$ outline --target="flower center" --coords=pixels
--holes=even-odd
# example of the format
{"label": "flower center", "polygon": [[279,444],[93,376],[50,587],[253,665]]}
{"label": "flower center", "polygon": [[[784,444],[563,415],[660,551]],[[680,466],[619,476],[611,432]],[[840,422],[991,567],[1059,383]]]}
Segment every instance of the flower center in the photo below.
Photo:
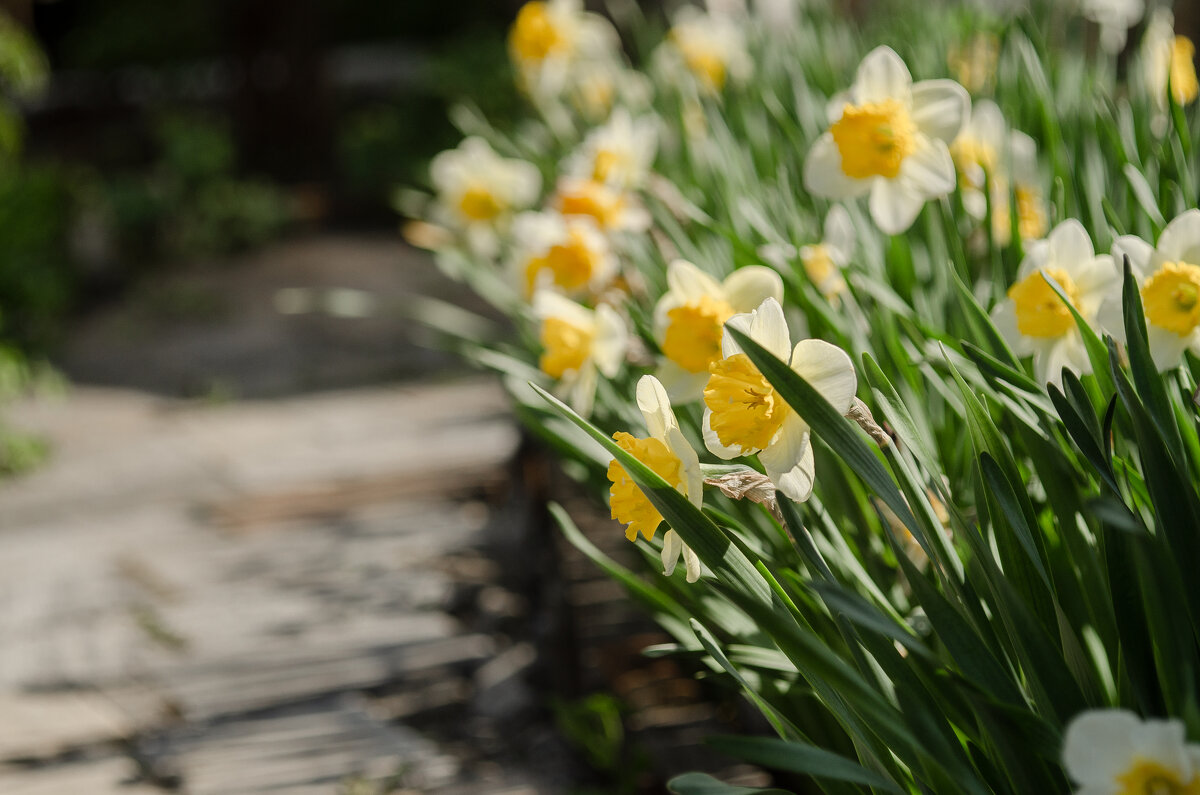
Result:
{"label": "flower center", "polygon": [[[1050,338],[1061,336],[1074,327],[1073,317],[1058,295],[1042,277],[1043,270],[1038,270],[1008,289],[1008,297],[1014,301],[1019,332],[1027,337]],[[1043,271],[1060,285],[1074,307],[1079,308],[1079,291],[1067,273],[1061,269],[1051,268]]]}
{"label": "flower center", "polygon": [[907,109],[897,99],[888,99],[881,102],[864,104],[859,106],[847,105],[840,120],[831,126],[831,132],[841,155],[841,169],[848,177],[859,179],[881,176],[891,179],[898,175],[902,161],[913,152],[916,146],[917,129]]}
{"label": "flower center", "polygon": [[711,411],[710,424],[722,444],[728,447],[740,447],[743,455],[766,448],[773,439],[791,410],[743,352],[710,364],[710,378],[704,392],[704,402]]}
{"label": "flower center", "polygon": [[[652,539],[663,517],[615,458],[609,465],[607,475],[612,484],[610,491],[611,518],[628,525],[625,536],[631,541],[635,540],[639,531],[648,539]],[[654,438],[640,439],[624,432],[616,432],[613,437],[621,448],[627,451],[674,487],[678,487],[683,481],[682,461],[661,440]]]}
{"label": "flower center", "polygon": [[1180,262],[1165,264],[1145,282],[1141,290],[1141,294],[1147,320],[1154,325],[1182,336],[1190,334],[1200,323],[1200,266]]}
{"label": "flower center", "polygon": [[510,33],[510,47],[521,61],[542,61],[553,53],[563,50],[567,45],[567,40],[551,19],[547,4],[538,0],[524,4],[519,11]]}
{"label": "flower center", "polygon": [[680,51],[687,69],[702,83],[713,90],[720,91],[726,82],[726,64],[718,53],[694,36],[680,35],[674,30],[669,37]]}
{"label": "flower center", "polygon": [[807,275],[814,285],[820,289],[836,273],[837,269],[832,257],[828,246],[824,244],[817,244],[805,247],[801,250],[801,259]]}
{"label": "flower center", "polygon": [[1135,761],[1130,769],[1115,778],[1120,787],[1116,795],[1200,795],[1200,777],[1192,777],[1190,781],[1182,782],[1177,773],[1157,762],[1135,757]]}
{"label": "flower center", "polygon": [[488,221],[494,218],[503,211],[504,205],[495,197],[493,193],[485,188],[477,186],[472,186],[463,193],[459,203],[459,208],[462,214],[472,221]]}
{"label": "flower center", "polygon": [[573,189],[560,192],[558,196],[558,209],[564,215],[586,215],[594,218],[601,227],[610,228],[617,222],[624,205],[622,198],[619,193],[596,181],[587,181],[580,184]]}
{"label": "flower center", "polygon": [[553,284],[568,292],[576,291],[588,284],[596,268],[596,254],[592,251],[582,233],[577,230],[571,230],[566,242],[552,246],[544,256],[531,258],[526,266],[526,282],[527,294],[532,294],[538,283],[539,276],[544,270],[551,274]]}
{"label": "flower center", "polygon": [[1200,91],[1200,82],[1198,82],[1194,62],[1195,47],[1192,41],[1186,36],[1176,36],[1172,43],[1170,66],[1170,79],[1172,96],[1177,104],[1184,105],[1194,101]]}
{"label": "flower center", "polygon": [[711,363],[719,359],[721,351],[722,326],[734,313],[733,307],[725,300],[703,295],[698,301],[671,309],[666,315],[669,321],[662,348],[664,354],[682,368],[693,373],[706,371]]}
{"label": "flower center", "polygon": [[627,167],[630,158],[624,153],[608,149],[600,149],[594,157],[592,179],[598,182],[604,183],[618,176],[622,170]]}
{"label": "flower center", "polygon": [[574,325],[563,319],[551,317],[543,321],[540,338],[544,350],[539,360],[539,366],[544,372],[554,378],[560,378],[569,371],[579,371],[588,360],[594,336],[593,331]]}

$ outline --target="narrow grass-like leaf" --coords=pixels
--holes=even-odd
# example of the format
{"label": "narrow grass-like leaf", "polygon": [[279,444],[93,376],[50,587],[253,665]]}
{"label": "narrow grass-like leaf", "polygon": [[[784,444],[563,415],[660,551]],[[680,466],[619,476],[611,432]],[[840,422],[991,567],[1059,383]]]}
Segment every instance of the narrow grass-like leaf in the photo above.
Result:
{"label": "narrow grass-like leaf", "polygon": [[903,792],[895,783],[853,761],[832,752],[810,745],[771,738],[718,735],[706,739],[706,743],[718,750],[735,758],[770,769],[779,770],[806,775],[819,779],[828,779],[864,785],[886,792],[899,794]]}

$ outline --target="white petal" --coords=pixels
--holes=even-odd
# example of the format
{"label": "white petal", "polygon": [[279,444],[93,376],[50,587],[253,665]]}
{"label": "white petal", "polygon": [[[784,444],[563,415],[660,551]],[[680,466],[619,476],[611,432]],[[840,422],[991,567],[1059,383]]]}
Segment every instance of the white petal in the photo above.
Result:
{"label": "white petal", "polygon": [[1157,369],[1162,372],[1176,368],[1181,364],[1184,352],[1188,349],[1193,339],[1193,335],[1181,336],[1169,330],[1161,328],[1151,323],[1147,323],[1147,339],[1151,355]]}
{"label": "white petal", "polygon": [[709,376],[705,371],[694,373],[685,370],[677,364],[663,357],[655,373],[665,389],[669,398],[673,404],[680,404],[693,402],[700,399]]}
{"label": "white petal", "polygon": [[644,375],[639,379],[636,389],[636,398],[638,406],[642,413],[650,436],[662,440],[666,440],[668,429],[679,427],[663,385],[654,376]]}
{"label": "white petal", "polygon": [[1122,235],[1114,241],[1111,254],[1117,266],[1123,272],[1123,261],[1125,256],[1129,257],[1132,270],[1139,285],[1144,275],[1150,269],[1154,248],[1147,242],[1136,236],[1130,235]]}
{"label": "white petal", "polygon": [[869,207],[872,218],[882,232],[893,235],[902,233],[910,227],[926,203],[926,197],[915,192],[899,180],[877,179],[872,187],[869,202]]}
{"label": "white petal", "polygon": [[1135,755],[1141,758],[1155,761],[1176,774],[1182,779],[1188,779],[1191,765],[1185,749],[1185,730],[1182,722],[1178,720],[1156,720],[1150,719],[1142,722],[1132,733],[1132,741]]}
{"label": "white petal", "polygon": [[782,301],[783,285],[780,275],[772,269],[762,266],[746,266],[735,271],[721,285],[726,299],[732,306],[735,312],[742,313],[752,311],[768,298],[772,298],[778,301]]}
{"label": "white petal", "polygon": [[819,339],[808,339],[798,342],[792,353],[791,368],[800,375],[824,397],[839,413],[844,414],[848,411],[853,401],[857,387],[856,373],[851,359],[841,348]]}
{"label": "white petal", "polygon": [[1079,784],[1087,786],[1098,786],[1111,783],[1129,768],[1134,750],[1132,736],[1140,722],[1135,714],[1123,710],[1106,709],[1086,711],[1072,720],[1065,732],[1063,752],[1063,763],[1069,775]]}
{"label": "white petal", "polygon": [[1067,219],[1054,228],[1048,238],[1049,247],[1048,266],[1053,267],[1061,267],[1073,273],[1073,266],[1082,261],[1091,260],[1094,256],[1094,247],[1083,225],[1077,219]]}
{"label": "white petal", "polygon": [[965,88],[952,80],[943,79],[918,82],[912,87],[913,119],[924,134],[941,140],[946,143],[952,142],[960,133],[970,110],[970,98]]}
{"label": "white petal", "polygon": [[715,431],[711,427],[711,410],[706,407],[703,414],[702,429],[706,449],[723,460],[730,460],[743,455],[741,447],[730,447],[723,445]]}
{"label": "white petal", "polygon": [[682,540],[674,530],[669,530],[664,534],[663,545],[661,552],[661,559],[664,569],[663,574],[668,577],[672,575],[684,546]]}
{"label": "white petal", "polygon": [[701,573],[701,563],[695,552],[688,546],[684,543],[683,548],[683,556],[685,564],[686,574],[686,581],[689,583],[694,583],[698,581]]}
{"label": "white petal", "polygon": [[946,144],[939,139],[918,139],[918,145],[911,155],[902,162],[898,180],[905,183],[911,189],[927,198],[943,196],[953,191],[956,184],[956,177],[953,159]]}
{"label": "white petal", "polygon": [[803,180],[806,191],[815,195],[834,199],[855,198],[866,194],[871,189],[871,180],[852,179],[843,172],[841,166],[841,154],[831,134],[825,133],[812,145],[805,160]]}
{"label": "white petal", "polygon": [[1018,328],[1014,302],[1010,299],[1004,299],[995,306],[991,313],[991,320],[996,329],[1017,356],[1026,356],[1033,352],[1029,343],[1029,339],[1020,333]]}
{"label": "white petal", "polygon": [[702,506],[703,476],[697,454],[678,427],[668,428],[665,438],[666,443],[671,452],[679,458],[683,471],[682,492],[698,508]]}
{"label": "white petal", "polygon": [[683,299],[683,303],[692,302],[704,296],[712,296],[719,295],[721,291],[719,283],[710,275],[704,272],[697,266],[685,260],[677,259],[668,265],[667,278],[669,292]]}
{"label": "white petal", "polygon": [[806,501],[812,494],[815,471],[809,426],[794,413],[785,420],[776,439],[765,449],[758,454],[769,478],[775,483],[779,492],[797,502]]}
{"label": "white petal", "polygon": [[596,326],[596,336],[592,344],[592,357],[600,371],[608,379],[616,376],[624,359],[628,344],[628,333],[624,322],[620,315],[608,305],[602,304],[595,310]]}
{"label": "white petal", "polygon": [[775,298],[767,298],[751,314],[750,335],[752,339],[779,359],[787,361],[791,346],[789,330],[781,306]]}
{"label": "white petal", "polygon": [[559,293],[549,290],[539,290],[534,293],[532,300],[532,310],[535,317],[543,321],[549,318],[559,318],[579,328],[592,329],[596,321],[594,313],[586,308]]}
{"label": "white petal", "polygon": [[871,51],[864,59],[858,69],[853,89],[854,100],[858,104],[883,101],[889,99],[898,99],[907,104],[909,100],[912,83],[911,74],[902,59],[890,47],[882,46]]}
{"label": "white petal", "polygon": [[1157,243],[1157,248],[1168,261],[1184,262],[1192,264],[1200,264],[1200,209],[1191,209],[1171,221],[1163,231]]}
{"label": "white petal", "polygon": [[566,401],[570,407],[583,417],[590,417],[594,403],[596,386],[598,379],[598,372],[593,363],[586,363],[572,376],[569,371],[562,380],[562,386],[566,388]]}

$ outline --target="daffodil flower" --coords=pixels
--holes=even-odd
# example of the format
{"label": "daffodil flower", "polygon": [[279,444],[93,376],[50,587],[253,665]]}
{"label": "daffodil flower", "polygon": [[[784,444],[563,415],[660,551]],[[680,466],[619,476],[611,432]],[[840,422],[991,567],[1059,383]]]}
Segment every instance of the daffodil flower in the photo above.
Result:
{"label": "daffodil flower", "polygon": [[1095,325],[1099,308],[1107,295],[1120,280],[1111,255],[1096,255],[1091,240],[1078,220],[1070,219],[1053,228],[1047,239],[1030,243],[1017,274],[1017,280],[1008,291],[1007,298],[992,309],[992,321],[1018,356],[1032,355],[1038,382],[1060,384],[1063,367],[1083,375],[1091,372],[1091,364],[1072,314],[1043,276],[1049,276],[1057,283],[1086,322]]}
{"label": "daffodil flower", "polygon": [[1173,795],[1200,795],[1200,745],[1186,742],[1184,724],[1178,720],[1142,720],[1132,712],[1116,709],[1087,710],[1075,717],[1067,727],[1064,738],[1063,760],[1067,773],[1077,786],[1076,795],[1143,795],[1149,793],[1169,793]]}
{"label": "daffodil flower", "polygon": [[511,60],[516,70],[520,87],[532,96],[539,98],[557,97],[567,85],[573,70],[586,67],[589,62],[615,59],[620,44],[616,32],[602,16],[585,12],[581,0],[533,0],[522,6],[509,32],[508,45]]}
{"label": "daffodil flower", "polygon": [[721,283],[688,261],[676,260],[669,265],[667,273],[668,290],[657,303],[654,314],[655,337],[665,357],[658,374],[675,400],[686,401],[699,399],[709,376],[709,366],[722,357],[723,324],[733,315],[753,311],[767,298],[782,299],[783,283],[778,273],[764,266],[749,266],[737,269]]}
{"label": "daffodil flower", "polygon": [[1125,46],[1128,29],[1136,25],[1145,13],[1145,0],[1080,0],[1080,10],[1084,17],[1100,25],[1100,44],[1106,52],[1113,54],[1119,53]]}
{"label": "daffodil flower", "polygon": [[543,349],[539,362],[539,369],[559,382],[557,390],[578,414],[586,416],[591,414],[598,377],[613,378],[618,374],[628,347],[628,334],[624,320],[610,306],[603,304],[591,310],[557,293],[547,290],[540,290],[533,296],[532,311],[539,324],[539,341]]}
{"label": "daffodil flower", "polygon": [[668,74],[677,73],[680,64],[702,95],[719,95],[728,83],[742,83],[750,76],[753,64],[746,46],[744,27],[732,14],[704,13],[692,6],[683,6],[675,16],[670,30],[658,57],[667,64]]}
{"label": "daffodil flower", "polygon": [[1151,123],[1152,131],[1157,135],[1162,136],[1168,129],[1168,96],[1181,106],[1194,102],[1200,92],[1200,87],[1194,63],[1195,46],[1188,37],[1175,34],[1173,16],[1169,10],[1161,8],[1154,12],[1144,34],[1141,46],[1141,66],[1143,83],[1155,110]]}
{"label": "daffodil flower", "polygon": [[541,175],[534,165],[523,160],[500,157],[484,139],[468,136],[456,149],[443,151],[433,158],[430,167],[431,180],[437,192],[438,202],[435,217],[447,226],[463,232],[469,251],[489,258],[498,252],[502,233],[511,220],[514,212],[530,207],[537,199],[541,188]]}
{"label": "daffodil flower", "polygon": [[619,190],[635,190],[643,185],[649,173],[656,154],[659,131],[659,119],[648,115],[636,119],[624,108],[617,108],[605,124],[590,131],[578,150],[571,155],[564,164],[563,175],[611,186]]}
{"label": "daffodil flower", "polygon": [[[707,449],[724,460],[757,453],[766,473],[782,493],[796,501],[806,501],[812,493],[815,474],[810,427],[781,397],[726,331],[722,341],[722,359],[710,365],[710,377],[704,392],[703,432]],[[830,343],[813,339],[801,340],[793,348],[781,305],[773,298],[768,298],[753,312],[733,316],[727,323],[746,332],[750,338],[784,361],[818,391],[840,413],[845,414],[851,406],[858,386],[855,371],[848,354]]]}
{"label": "daffodil flower", "polygon": [[[1192,209],[1177,217],[1166,226],[1155,247],[1135,236],[1121,236],[1114,245],[1113,256],[1119,263],[1128,255],[1134,278],[1139,288],[1147,326],[1147,337],[1151,354],[1157,368],[1162,371],[1177,367],[1181,362],[1184,352],[1189,349],[1200,357],[1200,210]],[[1120,284],[1114,286],[1101,308],[1101,323],[1118,340],[1125,341]]]}
{"label": "daffodil flower", "polygon": [[540,288],[554,289],[567,295],[596,294],[608,285],[617,272],[618,262],[607,238],[592,218],[585,216],[566,216],[553,212],[526,212],[517,217],[512,227],[513,253],[511,266],[513,277],[527,298]]}
{"label": "daffodil flower", "polygon": [[641,204],[636,195],[617,186],[590,178],[581,179],[563,175],[558,181],[555,192],[550,203],[555,210],[567,216],[590,216],[605,232],[642,232],[648,228],[651,220],[649,214]]}
{"label": "daffodil flower", "polygon": [[804,184],[815,195],[838,199],[869,195],[869,209],[877,227],[890,235],[908,230],[927,200],[951,193],[955,186],[955,167],[947,146],[961,131],[970,106],[969,96],[962,86],[950,80],[929,80],[914,84],[905,64],[892,49],[881,46],[865,56],[850,92],[831,106],[833,125],[812,147],[805,162]]}
{"label": "daffodil flower", "polygon": [[806,274],[818,291],[830,302],[836,304],[847,286],[841,271],[849,264],[856,242],[856,233],[848,211],[839,204],[831,208],[824,221],[823,236],[820,243],[801,247],[799,255]]}
{"label": "daffodil flower", "polygon": [[[646,375],[639,380],[636,393],[637,402],[645,420],[650,437],[638,438],[626,432],[618,432],[613,436],[618,445],[651,469],[698,508],[702,505],[703,476],[697,454],[681,432],[664,387],[654,376]],[[663,517],[615,458],[608,467],[608,478],[611,482],[610,503],[612,518],[627,525],[626,537],[633,542],[640,532],[647,540],[652,540]],[[671,528],[664,536],[661,556],[665,575],[672,574],[680,556],[684,558],[687,582],[697,582],[702,567],[697,556]]]}

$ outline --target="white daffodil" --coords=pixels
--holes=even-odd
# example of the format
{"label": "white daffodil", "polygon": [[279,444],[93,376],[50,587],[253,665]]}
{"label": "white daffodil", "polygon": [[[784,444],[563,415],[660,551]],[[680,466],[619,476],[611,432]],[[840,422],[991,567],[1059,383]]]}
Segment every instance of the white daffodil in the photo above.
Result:
{"label": "white daffodil", "polygon": [[564,163],[563,175],[613,186],[619,190],[635,190],[643,185],[651,169],[657,149],[659,130],[659,120],[649,115],[634,119],[625,108],[617,108],[605,124],[592,130],[579,147]]}
{"label": "white daffodil", "polygon": [[510,57],[516,70],[520,87],[535,98],[558,97],[567,85],[573,70],[584,69],[594,62],[617,60],[619,50],[619,39],[611,24],[600,15],[584,11],[581,0],[534,0],[522,6],[509,32],[508,43]]}
{"label": "white daffodil", "polygon": [[[637,438],[626,432],[616,432],[613,437],[621,448],[627,451],[661,477],[699,509],[702,504],[703,477],[697,454],[681,432],[664,387],[652,376],[646,375],[639,380],[636,393],[637,401],[649,432],[649,438]],[[639,532],[649,540],[653,538],[663,517],[615,458],[608,467],[608,478],[611,482],[610,503],[612,518],[627,525],[626,536],[631,541],[635,541]],[[697,582],[702,567],[697,556],[682,540],[674,530],[669,529],[664,537],[661,556],[665,575],[671,576],[681,555],[684,559],[687,582]]]}
{"label": "white daffodil", "polygon": [[675,16],[670,30],[657,58],[666,63],[668,74],[678,74],[680,64],[702,94],[718,95],[728,83],[740,84],[749,78],[753,64],[747,48],[743,25],[734,15],[723,13],[704,13],[692,6],[683,6]]}
{"label": "white daffodil", "polygon": [[[1189,349],[1200,357],[1200,210],[1192,209],[1175,218],[1162,232],[1155,247],[1135,236],[1121,236],[1114,245],[1113,255],[1119,266],[1125,256],[1129,257],[1133,276],[1140,290],[1147,327],[1147,337],[1151,354],[1157,368],[1162,371],[1177,367],[1181,362],[1184,352]],[[1101,324],[1118,340],[1125,341],[1120,283],[1117,283],[1104,303],[1100,315]]]}
{"label": "white daffodil", "polygon": [[523,160],[500,157],[483,138],[468,137],[455,149],[443,151],[434,157],[430,166],[431,180],[437,192],[436,218],[445,225],[462,233],[470,250],[482,256],[494,256],[499,250],[500,236],[511,220],[513,212],[529,207],[537,200],[541,187],[541,175],[534,165]]}
{"label": "white daffodil", "polygon": [[[947,64],[958,82],[972,94],[989,93],[994,85],[999,54],[999,40],[995,34],[987,32],[973,32],[968,39],[950,49],[947,56]],[[982,0],[988,3],[998,3],[1004,0]]]}
{"label": "white daffodil", "polygon": [[1031,137],[1021,132],[1013,131],[1009,137],[1009,151],[1011,158],[1011,167],[1008,174],[994,180],[990,189],[993,237],[1001,246],[1011,243],[1013,205],[1015,201],[1018,234],[1023,241],[1040,239],[1046,236],[1048,229],[1048,210],[1041,184],[1041,172],[1038,167],[1036,143]]}
{"label": "white daffodil", "polygon": [[1087,710],[1076,716],[1067,727],[1064,738],[1063,761],[1066,771],[1077,787],[1075,795],[1142,795],[1146,793],[1170,793],[1174,795],[1197,795],[1200,791],[1200,745],[1186,742],[1184,724],[1178,720],[1143,720],[1131,712],[1117,709]]}
{"label": "white daffodil", "polygon": [[830,209],[825,220],[821,243],[802,246],[799,252],[801,262],[810,281],[830,302],[836,303],[847,286],[841,272],[850,262],[856,242],[856,233],[848,211],[839,204]]}
{"label": "white daffodil", "polygon": [[[725,460],[757,452],[767,474],[783,494],[796,501],[805,501],[812,494],[815,472],[809,426],[778,394],[727,331],[722,339],[722,359],[710,365],[710,378],[704,392],[705,412],[702,426],[707,449]],[[734,316],[727,322],[741,330],[796,371],[843,415],[851,408],[857,386],[856,372],[848,355],[837,346],[815,339],[800,340],[793,349],[781,306],[774,298],[768,298],[753,312]]]}
{"label": "white daffodil", "polygon": [[559,179],[549,204],[556,210],[565,216],[590,216],[605,232],[643,232],[650,227],[650,216],[635,194],[614,185],[592,179],[583,179],[565,176]]}
{"label": "white daffodil", "polygon": [[709,376],[709,365],[722,357],[723,324],[732,316],[752,311],[768,298],[782,301],[783,287],[781,276],[772,269],[762,266],[749,266],[737,269],[721,283],[688,261],[676,260],[669,265],[667,272],[668,290],[657,303],[654,314],[655,337],[665,357],[657,373],[676,401],[691,401],[700,397]]}
{"label": "white daffodil", "polygon": [[540,288],[552,289],[571,295],[600,293],[617,273],[618,262],[608,239],[592,218],[585,216],[566,216],[553,212],[525,212],[515,219],[512,230],[513,244],[512,269],[514,278],[527,298]]}
{"label": "white daffodil", "polygon": [[[978,196],[981,203],[987,204],[982,192],[988,175],[993,179],[999,176],[1007,156],[1006,150],[1008,141],[1007,123],[999,107],[992,100],[983,100],[973,104],[969,116],[960,133],[949,147],[964,193],[964,202],[970,196]],[[968,206],[970,211],[975,215],[975,210]]]}
{"label": "white daffodil", "polygon": [[623,319],[609,305],[601,305],[593,311],[557,293],[540,289],[533,297],[532,307],[534,316],[539,322],[539,338],[543,351],[539,359],[539,366],[542,371],[558,381],[558,391],[579,414],[587,416],[591,413],[598,376],[613,378],[619,371],[628,346],[628,333]]}
{"label": "white daffodil", "polygon": [[1136,25],[1142,18],[1145,12],[1145,0],[1080,0],[1080,10],[1084,17],[1100,25],[1100,40],[1102,48],[1109,53],[1119,53],[1125,46],[1128,29]]}
{"label": "white daffodil", "polygon": [[1065,367],[1079,374],[1091,373],[1090,361],[1072,314],[1043,276],[1048,276],[1054,279],[1086,322],[1094,325],[1100,305],[1120,277],[1109,254],[1096,255],[1091,240],[1078,220],[1070,219],[1053,228],[1047,239],[1029,243],[1017,275],[1017,280],[1008,291],[1007,298],[993,309],[992,321],[1018,356],[1033,355],[1036,378],[1041,383],[1061,384],[1061,371]]}
{"label": "white daffodil", "polygon": [[1162,136],[1168,128],[1169,96],[1177,105],[1187,105],[1194,101],[1200,92],[1200,88],[1194,63],[1195,46],[1187,36],[1175,35],[1173,16],[1169,10],[1161,8],[1154,12],[1144,34],[1141,46],[1141,67],[1144,86],[1156,111],[1151,121],[1152,131],[1157,135]]}
{"label": "white daffodil", "polygon": [[905,64],[891,48],[879,47],[866,56],[859,68],[853,87],[831,107],[834,121],[829,131],[820,137],[812,147],[805,162],[804,184],[815,195],[838,199],[869,195],[869,209],[877,227],[890,235],[908,230],[927,200],[951,193],[955,186],[955,168],[947,145],[959,135],[971,105],[964,87],[950,80],[931,80],[914,83]]}

